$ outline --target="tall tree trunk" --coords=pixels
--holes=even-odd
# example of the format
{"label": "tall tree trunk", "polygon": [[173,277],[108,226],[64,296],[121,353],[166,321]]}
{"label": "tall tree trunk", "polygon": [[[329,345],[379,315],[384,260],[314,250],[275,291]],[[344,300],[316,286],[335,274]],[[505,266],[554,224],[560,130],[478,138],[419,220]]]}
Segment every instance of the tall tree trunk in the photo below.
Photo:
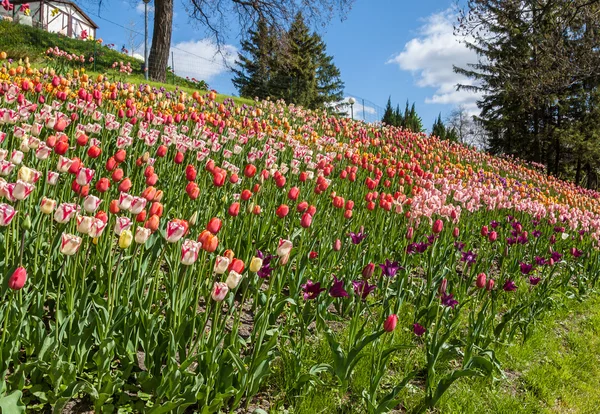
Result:
{"label": "tall tree trunk", "polygon": [[173,14],[173,0],[154,0],[154,20],[152,44],[149,57],[149,77],[153,80],[163,82],[166,80],[166,70],[168,63],[172,32]]}

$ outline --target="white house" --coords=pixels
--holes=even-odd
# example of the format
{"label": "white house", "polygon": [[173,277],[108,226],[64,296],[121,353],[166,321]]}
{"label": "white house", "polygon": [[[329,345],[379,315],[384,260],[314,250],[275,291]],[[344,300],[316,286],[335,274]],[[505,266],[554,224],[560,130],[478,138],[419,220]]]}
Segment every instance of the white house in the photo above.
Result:
{"label": "white house", "polygon": [[[69,37],[80,37],[83,31],[96,38],[97,25],[75,2],[66,0],[13,0],[14,8],[12,12],[12,16],[15,21],[32,25],[50,32],[59,33]],[[29,3],[31,21],[22,14],[19,10],[21,5],[26,3]]]}

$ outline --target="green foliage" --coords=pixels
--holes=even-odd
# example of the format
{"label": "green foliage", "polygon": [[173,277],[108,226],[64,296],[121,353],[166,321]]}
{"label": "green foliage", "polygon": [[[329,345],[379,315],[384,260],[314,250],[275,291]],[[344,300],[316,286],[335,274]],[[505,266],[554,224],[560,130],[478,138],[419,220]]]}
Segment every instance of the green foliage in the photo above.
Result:
{"label": "green foliage", "polygon": [[242,51],[238,57],[238,68],[233,70],[235,75],[233,82],[241,96],[251,98],[270,99],[283,99],[287,102],[313,109],[323,107],[329,103],[342,101],[343,95],[343,84],[340,71],[333,62],[333,57],[326,54],[326,45],[317,33],[311,33],[301,13],[298,13],[287,31],[278,30],[268,25],[265,20],[260,20],[251,32],[248,40],[242,42]]}
{"label": "green foliage", "polygon": [[414,102],[410,107],[408,100],[406,103],[406,107],[403,114],[400,109],[398,104],[395,111],[392,108],[391,96],[388,100],[382,120],[382,122],[390,126],[395,126],[416,132],[422,132],[423,130],[422,119],[417,115]]}

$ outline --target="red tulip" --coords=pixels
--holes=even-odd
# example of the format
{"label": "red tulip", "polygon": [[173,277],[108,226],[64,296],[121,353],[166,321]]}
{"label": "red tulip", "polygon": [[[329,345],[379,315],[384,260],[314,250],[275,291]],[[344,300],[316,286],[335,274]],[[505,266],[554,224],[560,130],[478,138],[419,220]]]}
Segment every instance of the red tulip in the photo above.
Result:
{"label": "red tulip", "polygon": [[174,162],[177,164],[181,164],[183,162],[184,158],[184,154],[180,152],[177,152],[176,156],[175,154]]}
{"label": "red tulip", "polygon": [[144,177],[148,178],[154,174],[154,167],[149,165],[145,168],[144,175]]}
{"label": "red tulip", "polygon": [[222,226],[222,221],[218,218],[217,217],[213,217],[208,223],[206,227],[207,230],[216,235],[220,230]]}
{"label": "red tulip", "polygon": [[276,211],[276,215],[280,218],[283,218],[287,216],[289,212],[289,208],[287,205],[283,204],[279,206]]}
{"label": "red tulip", "polygon": [[13,290],[19,290],[23,288],[27,280],[27,274],[26,269],[22,267],[18,267],[11,276],[8,281],[8,287]]}
{"label": "red tulip", "polygon": [[54,151],[59,155],[64,155],[67,151],[69,147],[68,143],[64,141],[58,141],[54,147]]}
{"label": "red tulip", "polygon": [[233,217],[237,216],[239,213],[240,208],[240,204],[237,202],[235,202],[231,204],[228,210],[228,214]]}
{"label": "red tulip", "polygon": [[307,212],[303,214],[301,218],[301,223],[300,223],[303,228],[307,228],[311,226],[312,220],[313,217]]}
{"label": "red tulip", "polygon": [[113,214],[118,214],[120,210],[118,206],[118,200],[112,200],[109,205],[109,212]]}
{"label": "red tulip", "polygon": [[257,170],[255,166],[251,164],[247,164],[244,169],[244,175],[248,178],[249,178],[253,177],[256,173]]}
{"label": "red tulip", "polygon": [[106,192],[109,188],[110,186],[110,182],[107,178],[103,177],[104,178],[100,178],[96,183],[95,187],[98,192],[102,193]]}
{"label": "red tulip", "polygon": [[484,288],[486,285],[486,274],[484,273],[479,273],[477,276],[476,282],[476,286],[480,289]]}
{"label": "red tulip", "polygon": [[440,234],[443,228],[443,223],[441,219],[438,219],[434,222],[432,230],[435,234]]}
{"label": "red tulip", "polygon": [[196,170],[193,165],[188,165],[186,168],[185,172],[186,178],[189,181],[195,181],[197,174]]}
{"label": "red tulip", "polygon": [[89,139],[87,135],[83,134],[79,134],[81,135],[78,135],[76,141],[79,146],[85,146],[87,143]]}
{"label": "red tulip", "polygon": [[114,171],[117,166],[117,162],[114,157],[110,157],[107,161],[105,167],[107,171]]}
{"label": "red tulip", "polygon": [[162,145],[158,147],[157,152],[157,157],[159,157],[161,158],[166,156],[168,148],[164,145]]}
{"label": "red tulip", "polygon": [[459,228],[457,227],[455,227],[452,234],[454,238],[457,238],[459,236],[460,232]]}
{"label": "red tulip", "polygon": [[353,211],[351,210],[345,210],[344,214],[344,218],[347,219],[351,219],[353,214]]}
{"label": "red tulip", "polygon": [[118,188],[119,191],[122,192],[127,192],[131,189],[132,185],[132,183],[130,179],[129,178],[125,178],[120,184]]}
{"label": "red tulip", "polygon": [[199,195],[200,191],[199,187],[198,186],[195,182],[191,181],[187,184],[186,189],[187,190],[185,190],[189,197],[193,200],[197,199]]}
{"label": "red tulip", "polygon": [[308,207],[308,202],[304,201],[302,201],[302,202],[298,204],[297,209],[298,212],[304,212]]}
{"label": "red tulip", "polygon": [[493,232],[490,232],[488,237],[490,241],[491,242],[495,242],[497,240],[498,236],[497,232],[495,231],[491,231]]}
{"label": "red tulip", "polygon": [[232,271],[232,270],[240,274],[243,272],[245,266],[243,261],[239,259],[235,258],[233,258],[233,259],[229,265],[228,270],[228,271]]}
{"label": "red tulip", "polygon": [[115,162],[121,163],[125,160],[126,156],[126,151],[122,149],[121,149],[119,150],[118,150],[114,157],[114,159],[117,161]]}
{"label": "red tulip", "polygon": [[240,196],[241,200],[245,201],[249,200],[252,196],[252,192],[250,190],[246,189],[244,189],[241,194]]}
{"label": "red tulip", "polygon": [[226,175],[221,173],[217,173],[213,175],[213,183],[216,187],[220,187],[224,185],[226,177]]}
{"label": "red tulip", "polygon": [[145,228],[150,229],[153,234],[157,229],[158,229],[160,220],[158,216],[156,215],[152,215],[146,222],[144,225]]}
{"label": "red tulip", "polygon": [[392,314],[386,319],[383,326],[385,331],[387,332],[391,332],[395,330],[396,326],[397,326],[398,318],[396,314]]}
{"label": "red tulip", "polygon": [[296,201],[299,195],[300,190],[299,189],[298,187],[292,187],[289,191],[287,196],[289,200]]}
{"label": "red tulip", "polygon": [[99,147],[95,146],[91,146],[88,150],[87,153],[88,157],[95,159],[96,158],[101,155],[101,150]]}

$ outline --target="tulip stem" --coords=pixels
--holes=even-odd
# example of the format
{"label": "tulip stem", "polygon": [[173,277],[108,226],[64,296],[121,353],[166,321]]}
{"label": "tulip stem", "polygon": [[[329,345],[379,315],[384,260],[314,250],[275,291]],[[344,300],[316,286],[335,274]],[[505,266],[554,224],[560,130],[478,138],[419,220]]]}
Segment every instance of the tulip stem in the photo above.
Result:
{"label": "tulip stem", "polygon": [[11,311],[14,296],[11,292],[8,304],[7,311],[5,315],[2,333],[2,337],[0,345],[0,354],[1,356],[4,352],[4,347],[7,329],[8,329],[8,321]]}
{"label": "tulip stem", "polygon": [[25,231],[26,230],[23,230],[21,239],[20,252],[19,266],[22,267],[23,258],[24,250]]}

